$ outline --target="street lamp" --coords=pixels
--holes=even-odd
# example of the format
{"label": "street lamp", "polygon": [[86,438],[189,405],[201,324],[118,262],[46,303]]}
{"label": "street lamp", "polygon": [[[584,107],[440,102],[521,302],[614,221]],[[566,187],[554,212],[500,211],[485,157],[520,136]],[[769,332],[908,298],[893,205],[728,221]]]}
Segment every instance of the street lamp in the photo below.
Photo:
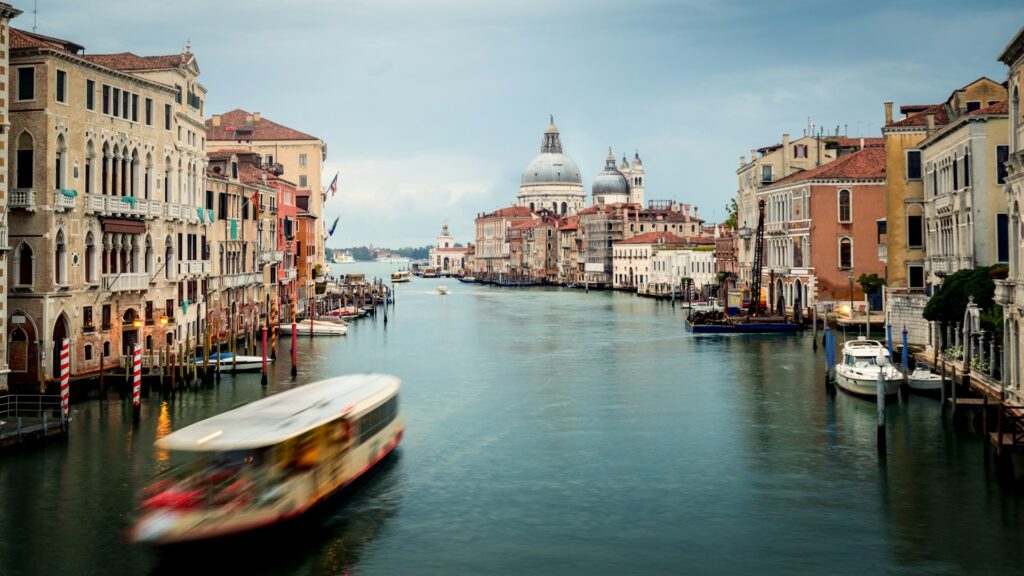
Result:
{"label": "street lamp", "polygon": [[851,269],[848,279],[850,284],[850,315],[851,321],[853,318],[854,305],[853,300],[853,287],[855,278],[853,270]]}

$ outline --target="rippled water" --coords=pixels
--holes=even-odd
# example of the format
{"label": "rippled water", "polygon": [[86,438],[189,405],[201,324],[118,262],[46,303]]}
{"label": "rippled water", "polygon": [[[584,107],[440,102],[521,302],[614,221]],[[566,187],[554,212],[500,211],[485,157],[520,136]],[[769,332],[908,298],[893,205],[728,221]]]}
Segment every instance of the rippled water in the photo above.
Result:
{"label": "rippled water", "polygon": [[[465,574],[868,573],[1009,574],[1024,567],[1021,497],[998,483],[984,464],[981,437],[942,428],[936,400],[913,397],[905,404],[888,406],[888,457],[875,453],[875,405],[842,395],[829,397],[822,384],[823,363],[812,351],[812,337],[694,337],[682,330],[682,311],[669,305],[624,294],[539,289],[515,290],[419,279],[398,287],[397,304],[387,318],[358,320],[343,339],[300,340],[300,376],[292,382],[286,352],[264,391],[257,375],[225,376],[219,387],[163,400],[154,394],[144,402],[142,425],[133,430],[124,404],[115,399],[74,404],[74,428],[68,442],[0,456],[0,574],[119,574],[200,572],[213,566],[188,549],[162,553],[126,544],[122,538],[139,487],[170,462],[152,446],[155,437],[245,402],[325,376],[362,371],[387,371],[403,378],[401,407],[408,429],[397,455],[361,488],[294,531],[244,546],[216,547],[221,573],[310,574]],[[452,288],[445,298],[432,291],[442,283]],[[384,265],[360,271],[383,275]]]}

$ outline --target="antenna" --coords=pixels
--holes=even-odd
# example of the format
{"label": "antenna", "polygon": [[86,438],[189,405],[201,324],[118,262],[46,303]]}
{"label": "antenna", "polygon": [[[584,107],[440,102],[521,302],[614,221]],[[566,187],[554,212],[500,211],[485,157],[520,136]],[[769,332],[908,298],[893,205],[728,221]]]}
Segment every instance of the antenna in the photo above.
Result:
{"label": "antenna", "polygon": [[38,3],[38,0],[34,0],[33,5],[33,27],[32,29],[33,33],[36,33],[37,27]]}

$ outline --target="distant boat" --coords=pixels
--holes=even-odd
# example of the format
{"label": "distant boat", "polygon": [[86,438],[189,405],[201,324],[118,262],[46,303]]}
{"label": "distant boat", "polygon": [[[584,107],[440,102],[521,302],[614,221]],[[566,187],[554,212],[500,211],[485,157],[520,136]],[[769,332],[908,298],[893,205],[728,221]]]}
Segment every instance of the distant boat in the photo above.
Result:
{"label": "distant boat", "polygon": [[411,259],[406,257],[402,257],[379,257],[375,259],[376,262],[387,263],[406,263],[411,262]]}
{"label": "distant boat", "polygon": [[431,267],[427,267],[422,269],[422,277],[427,278],[434,278],[438,277],[438,272],[436,268]]}
{"label": "distant boat", "polygon": [[353,256],[349,253],[345,252],[334,252],[332,257],[332,261],[339,264],[352,263],[356,261]]}
{"label": "distant boat", "polygon": [[[234,369],[237,372],[261,371],[263,360],[261,356],[237,356],[230,352],[223,352],[219,353],[210,353],[209,365],[213,367],[217,366],[218,360],[222,371]],[[197,366],[204,366],[204,360],[202,357],[198,357],[194,360]],[[267,363],[273,363],[273,359],[268,356]]]}
{"label": "distant boat", "polygon": [[[347,325],[325,320],[317,319],[312,324],[312,336],[341,336],[347,334]],[[309,319],[304,319],[296,324],[296,331],[297,335],[310,335],[311,331]],[[292,324],[283,322],[280,326],[280,334],[292,334]]]}
{"label": "distant boat", "polygon": [[459,281],[465,283],[479,283],[479,280],[478,280],[472,276],[463,276],[458,278]]}
{"label": "distant boat", "polygon": [[438,286],[436,290],[439,295],[447,295],[449,294],[449,290],[447,286]]}
{"label": "distant boat", "polygon": [[411,272],[408,270],[402,270],[404,271],[393,272],[391,275],[391,279],[393,283],[407,282],[411,281]]}

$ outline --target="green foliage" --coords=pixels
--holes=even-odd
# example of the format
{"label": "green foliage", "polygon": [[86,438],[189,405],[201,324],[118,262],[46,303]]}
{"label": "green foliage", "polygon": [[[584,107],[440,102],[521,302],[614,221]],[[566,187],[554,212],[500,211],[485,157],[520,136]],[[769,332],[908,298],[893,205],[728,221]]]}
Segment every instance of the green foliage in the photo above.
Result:
{"label": "green foliage", "polygon": [[992,311],[994,304],[993,300],[995,287],[992,276],[992,267],[981,267],[973,269],[962,270],[945,278],[941,289],[930,299],[923,312],[924,318],[931,321],[956,322],[962,321],[968,303],[969,297],[973,296],[976,305],[983,311]]}
{"label": "green foliage", "polygon": [[323,272],[322,268],[320,264],[318,264],[313,267],[312,274],[313,278],[318,278],[322,276]]}
{"label": "green foliage", "polygon": [[738,203],[736,198],[734,196],[725,207],[726,212],[728,216],[724,223],[727,226],[733,229],[737,229],[738,215]]}
{"label": "green foliage", "polygon": [[989,310],[985,310],[980,314],[981,328],[989,332],[1002,335],[1003,331],[1003,309],[1000,305],[995,305]]}
{"label": "green foliage", "polygon": [[865,274],[861,274],[857,281],[866,294],[875,294],[881,287],[886,285],[886,282],[884,278],[880,278],[875,272],[869,275]]}
{"label": "green foliage", "polygon": [[[366,246],[362,246],[343,249],[330,249],[328,252],[329,259],[334,251],[342,252],[348,251],[356,261],[374,261],[377,256],[376,251],[379,250],[389,253],[394,256],[406,257],[412,259],[420,260],[428,258],[431,245],[420,247],[406,247],[394,249],[382,249],[376,248],[372,249]],[[462,246],[458,244],[455,246]]]}

